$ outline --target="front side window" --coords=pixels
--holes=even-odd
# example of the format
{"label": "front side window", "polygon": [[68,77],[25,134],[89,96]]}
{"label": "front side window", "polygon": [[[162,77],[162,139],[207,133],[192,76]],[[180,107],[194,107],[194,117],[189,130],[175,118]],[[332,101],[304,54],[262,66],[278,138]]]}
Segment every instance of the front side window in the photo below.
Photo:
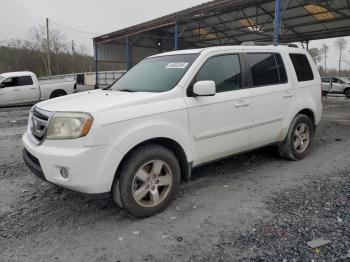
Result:
{"label": "front side window", "polygon": [[308,81],[310,81],[314,79],[314,77],[313,72],[308,59],[306,55],[302,54],[290,54],[290,57],[292,61],[297,77],[299,82]]}
{"label": "front side window", "polygon": [[125,74],[120,79],[116,81],[110,89],[117,91],[140,92],[163,92],[168,91],[175,87],[199,55],[197,54],[185,54],[183,55],[175,55],[156,57],[144,59]]}
{"label": "front side window", "polygon": [[330,83],[330,79],[328,78],[322,78],[322,82],[325,83]]}
{"label": "front side window", "polygon": [[214,81],[216,85],[216,91],[217,93],[236,90],[241,88],[241,82],[242,77],[239,57],[236,53],[231,55],[224,55],[213,57],[208,59],[202,67],[197,74],[195,78],[195,82],[201,81],[210,80]]}
{"label": "front side window", "polygon": [[280,54],[266,53],[248,53],[247,56],[249,65],[250,65],[252,77],[253,84],[255,87],[260,86],[273,85],[287,82],[287,76],[284,64]]}
{"label": "front side window", "polygon": [[6,79],[2,82],[2,85],[5,87],[12,87],[20,85],[18,83],[18,77],[11,77]]}

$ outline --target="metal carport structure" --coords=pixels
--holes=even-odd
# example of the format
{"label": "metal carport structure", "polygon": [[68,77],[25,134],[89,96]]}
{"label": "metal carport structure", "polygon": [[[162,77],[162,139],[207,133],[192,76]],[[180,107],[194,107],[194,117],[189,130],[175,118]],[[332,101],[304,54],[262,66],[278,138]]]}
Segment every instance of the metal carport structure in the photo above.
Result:
{"label": "metal carport structure", "polygon": [[153,54],[172,50],[205,47],[219,45],[234,45],[249,41],[273,41],[275,13],[281,17],[281,22],[276,24],[280,42],[307,42],[312,40],[350,35],[350,0],[315,0],[311,1],[303,0],[215,0],[137,25],[93,38],[96,67],[96,71],[107,62],[114,69],[128,69],[145,57]]}

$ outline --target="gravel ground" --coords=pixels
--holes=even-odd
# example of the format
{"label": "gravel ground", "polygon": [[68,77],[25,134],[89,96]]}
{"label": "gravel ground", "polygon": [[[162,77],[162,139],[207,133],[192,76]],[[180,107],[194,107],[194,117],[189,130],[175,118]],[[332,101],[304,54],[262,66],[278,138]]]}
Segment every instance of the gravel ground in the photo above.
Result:
{"label": "gravel ground", "polygon": [[[25,129],[29,107],[0,109],[0,261],[313,261],[350,261],[350,125],[350,100],[329,97],[325,100],[324,119],[319,127],[309,156],[302,161],[292,162],[281,159],[271,147],[227,159],[196,169],[190,182],[183,184],[178,198],[167,210],[153,217],[142,220],[131,218],[117,208],[110,199],[98,200],[87,198],[41,181],[34,177],[25,166],[21,158],[21,135]],[[318,249],[309,248],[307,242],[321,237],[331,242]]]}

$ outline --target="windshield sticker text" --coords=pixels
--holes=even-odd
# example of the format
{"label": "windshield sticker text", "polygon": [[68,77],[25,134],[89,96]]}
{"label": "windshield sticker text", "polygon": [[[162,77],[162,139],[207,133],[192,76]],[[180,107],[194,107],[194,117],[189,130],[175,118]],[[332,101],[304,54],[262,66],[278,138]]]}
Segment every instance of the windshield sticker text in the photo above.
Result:
{"label": "windshield sticker text", "polygon": [[183,62],[180,62],[176,63],[170,63],[165,67],[168,69],[185,69],[188,65],[190,63]]}

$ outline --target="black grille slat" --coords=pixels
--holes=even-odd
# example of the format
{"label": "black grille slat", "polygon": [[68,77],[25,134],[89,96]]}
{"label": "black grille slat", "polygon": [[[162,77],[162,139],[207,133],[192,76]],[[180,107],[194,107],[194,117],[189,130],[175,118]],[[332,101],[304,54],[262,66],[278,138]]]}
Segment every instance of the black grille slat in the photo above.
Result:
{"label": "black grille slat", "polygon": [[45,138],[46,136],[46,131],[48,123],[48,121],[52,113],[47,111],[42,110],[35,107],[32,110],[32,115],[30,121],[30,129],[33,139],[37,140],[35,144],[41,144]]}
{"label": "black grille slat", "polygon": [[48,121],[49,117],[43,114],[42,114],[34,108],[33,113],[34,116],[45,121]]}

